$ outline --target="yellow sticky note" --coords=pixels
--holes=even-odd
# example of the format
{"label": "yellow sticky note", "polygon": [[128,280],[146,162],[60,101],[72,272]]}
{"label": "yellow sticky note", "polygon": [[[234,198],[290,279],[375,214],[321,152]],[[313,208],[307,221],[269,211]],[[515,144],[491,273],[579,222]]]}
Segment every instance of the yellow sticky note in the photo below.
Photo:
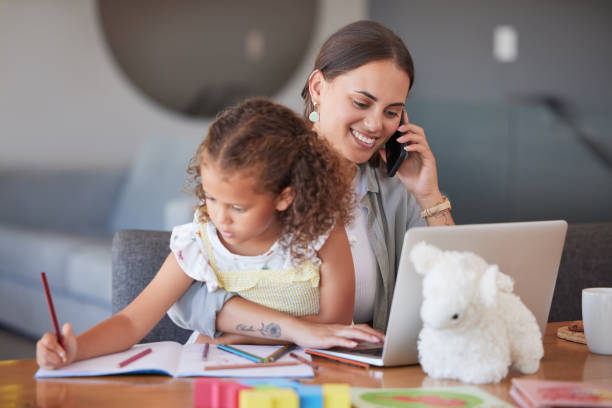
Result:
{"label": "yellow sticky note", "polygon": [[279,389],[272,390],[266,391],[271,395],[274,402],[274,408],[300,408],[299,399],[297,394],[294,390],[290,389]]}
{"label": "yellow sticky note", "polygon": [[260,391],[252,389],[250,390],[241,390],[239,393],[239,404],[240,408],[274,408],[272,395],[269,394],[268,391]]}
{"label": "yellow sticky note", "polygon": [[322,388],[324,403],[324,408],[351,408],[350,387],[348,384],[338,384],[330,383],[328,384],[323,384]]}

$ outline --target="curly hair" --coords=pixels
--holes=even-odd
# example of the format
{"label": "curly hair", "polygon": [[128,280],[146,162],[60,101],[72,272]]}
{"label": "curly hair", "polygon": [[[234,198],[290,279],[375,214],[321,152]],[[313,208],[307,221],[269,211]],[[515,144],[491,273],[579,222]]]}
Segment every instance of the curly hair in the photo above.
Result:
{"label": "curly hair", "polygon": [[253,98],[223,111],[210,126],[207,137],[202,141],[190,162],[187,172],[195,194],[199,200],[200,221],[209,221],[204,192],[200,176],[201,165],[214,162],[222,171],[247,171],[260,181],[256,191],[278,195],[288,186],[294,190],[294,198],[288,210],[276,213],[281,227],[279,242],[297,260],[303,259],[311,243],[330,230],[336,222],[349,223],[355,203],[351,182],[356,166],[340,157],[323,138],[319,138],[307,121],[289,109],[262,98]]}

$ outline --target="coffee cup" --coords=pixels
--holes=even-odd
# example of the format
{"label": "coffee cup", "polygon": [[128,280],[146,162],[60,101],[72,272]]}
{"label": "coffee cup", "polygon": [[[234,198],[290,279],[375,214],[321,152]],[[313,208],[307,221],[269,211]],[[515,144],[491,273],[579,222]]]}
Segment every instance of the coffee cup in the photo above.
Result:
{"label": "coffee cup", "polygon": [[612,287],[599,287],[583,289],[582,294],[582,313],[585,335],[588,347],[593,353],[600,354],[612,355]]}

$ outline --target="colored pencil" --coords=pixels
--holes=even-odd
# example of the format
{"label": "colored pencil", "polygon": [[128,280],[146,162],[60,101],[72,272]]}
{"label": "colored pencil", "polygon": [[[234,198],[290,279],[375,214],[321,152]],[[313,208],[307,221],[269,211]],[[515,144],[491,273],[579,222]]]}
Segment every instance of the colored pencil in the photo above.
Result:
{"label": "colored pencil", "polygon": [[301,356],[296,353],[292,352],[290,352],[289,355],[294,358],[307,365],[308,365],[314,369],[315,371],[319,369],[319,366],[315,364],[311,361]]}
{"label": "colored pencil", "polygon": [[209,343],[205,343],[204,346],[202,356],[202,357],[205,361],[207,359],[207,355],[209,350]]}
{"label": "colored pencil", "polygon": [[257,356],[241,350],[228,345],[217,345],[217,348],[224,351],[231,353],[255,362],[258,363],[264,363],[265,359],[261,357]]}
{"label": "colored pencil", "polygon": [[308,349],[309,350],[305,350],[306,353],[338,361],[339,362],[367,369],[369,368],[369,364],[337,356],[327,354],[312,350]]}
{"label": "colored pencil", "polygon": [[237,364],[225,365],[205,366],[203,370],[214,370],[233,369],[237,369],[262,368],[271,367],[288,366],[292,366],[301,364],[300,362],[294,361],[285,361],[281,362],[265,363]]}
{"label": "colored pencil", "polygon": [[61,333],[56,315],[50,290],[47,280],[45,272],[41,272],[41,278],[49,310],[53,326],[59,343],[61,347],[65,349]]}
{"label": "colored pencil", "polygon": [[119,363],[119,367],[122,368],[136,360],[137,360],[152,352],[152,348],[148,348],[131,357]]}
{"label": "colored pencil", "polygon": [[279,358],[295,349],[297,346],[294,344],[288,344],[283,346],[265,358],[265,362],[270,363],[268,362],[273,362],[279,359]]}

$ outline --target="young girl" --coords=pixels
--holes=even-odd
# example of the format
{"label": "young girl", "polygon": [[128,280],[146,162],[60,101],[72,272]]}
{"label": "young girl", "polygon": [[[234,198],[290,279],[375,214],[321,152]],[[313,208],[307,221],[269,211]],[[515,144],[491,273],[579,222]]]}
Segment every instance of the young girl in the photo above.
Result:
{"label": "young girl", "polygon": [[63,328],[65,350],[60,346],[55,335],[47,332],[37,343],[37,362],[43,368],[57,368],[78,360],[125,350],[140,340],[163,316],[195,280],[206,281],[209,291],[221,286],[261,305],[303,317],[310,322],[293,319],[268,324],[269,330],[260,336],[312,347],[355,346],[357,341],[380,342],[383,336],[364,326],[345,326],[352,320],[354,293],[354,274],[350,250],[344,227],[352,209],[351,169],[320,140],[305,121],[288,109],[262,99],[252,99],[226,111],[211,125],[208,136],[200,145],[188,170],[196,183],[195,192],[201,203],[192,223],[174,228],[170,244],[172,251],[151,283],[124,310],[76,337],[68,323]]}

